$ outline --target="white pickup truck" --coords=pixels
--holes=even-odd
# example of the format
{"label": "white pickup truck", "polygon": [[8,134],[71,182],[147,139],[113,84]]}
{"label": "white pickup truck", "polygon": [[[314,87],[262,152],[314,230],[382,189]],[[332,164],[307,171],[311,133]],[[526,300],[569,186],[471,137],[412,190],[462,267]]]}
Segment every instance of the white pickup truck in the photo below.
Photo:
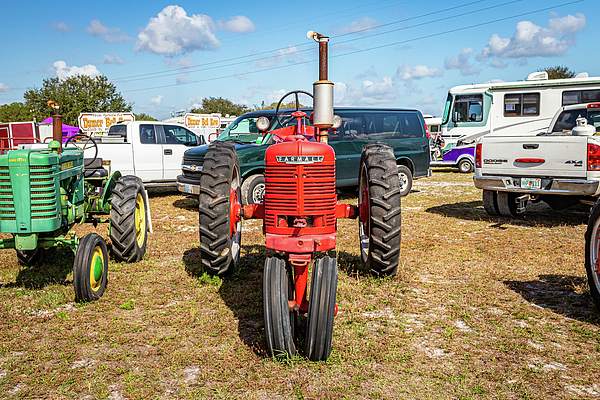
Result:
{"label": "white pickup truck", "polygon": [[594,205],[600,194],[600,108],[600,103],[591,103],[566,106],[559,109],[552,121],[547,131],[534,136],[483,136],[476,147],[474,185],[483,190],[483,203],[485,211],[490,215],[498,215],[513,217],[524,212],[529,202],[545,201],[552,209],[562,209],[578,203]]}
{"label": "white pickup truck", "polygon": [[[181,160],[184,152],[192,147],[205,143],[204,138],[195,134],[190,130],[181,124],[152,121],[122,121],[111,126],[107,134],[93,136],[91,141],[86,139],[80,140],[73,144],[83,149],[86,162],[94,158],[100,158],[104,161],[110,160],[111,171],[120,171],[122,175],[134,175],[142,179],[145,186],[153,186],[176,185],[178,176],[181,172]],[[47,144],[33,145],[29,144],[20,146],[27,147],[47,146]]]}

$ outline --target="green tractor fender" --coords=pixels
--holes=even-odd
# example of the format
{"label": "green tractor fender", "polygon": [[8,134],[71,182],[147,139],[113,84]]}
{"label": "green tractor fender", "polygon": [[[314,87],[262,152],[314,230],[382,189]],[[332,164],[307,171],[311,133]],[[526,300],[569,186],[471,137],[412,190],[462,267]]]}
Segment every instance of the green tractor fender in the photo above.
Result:
{"label": "green tractor fender", "polygon": [[122,175],[118,170],[110,175],[105,185],[104,186],[104,190],[102,196],[99,200],[98,209],[106,213],[110,213],[111,208],[110,204],[116,183]]}

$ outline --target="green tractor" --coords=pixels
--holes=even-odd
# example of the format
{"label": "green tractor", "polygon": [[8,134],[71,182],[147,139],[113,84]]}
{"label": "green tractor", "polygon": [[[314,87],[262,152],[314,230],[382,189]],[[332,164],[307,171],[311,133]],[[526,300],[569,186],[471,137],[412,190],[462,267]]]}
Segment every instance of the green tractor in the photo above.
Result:
{"label": "green tractor", "polygon": [[[61,142],[54,140],[44,149],[32,149],[14,150],[0,156],[0,232],[12,234],[12,238],[0,239],[0,248],[14,248],[21,263],[28,266],[41,264],[46,255],[58,247],[68,247],[75,253],[73,269],[73,281],[76,301],[81,302],[96,300],[102,296],[107,285],[108,263],[106,239],[95,233],[90,233],[79,239],[72,229],[76,223],[108,223],[113,253],[116,259],[128,262],[137,262],[145,255],[149,217],[147,197],[141,180],[134,176],[121,176],[120,172],[109,173],[103,166],[111,163],[97,159],[84,159],[84,149],[91,142],[83,140],[71,147],[68,141],[63,151]],[[56,135],[56,118],[54,139]]]}

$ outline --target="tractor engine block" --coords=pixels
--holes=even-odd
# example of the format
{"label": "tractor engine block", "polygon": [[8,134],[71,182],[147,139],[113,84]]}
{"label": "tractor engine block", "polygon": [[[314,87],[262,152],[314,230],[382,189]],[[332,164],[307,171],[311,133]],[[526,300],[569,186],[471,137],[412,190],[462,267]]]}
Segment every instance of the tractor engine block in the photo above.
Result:
{"label": "tractor engine block", "polygon": [[293,253],[310,253],[316,251],[323,251],[335,248],[336,230],[336,208],[337,198],[335,188],[335,157],[333,149],[325,144],[307,141],[303,136],[290,136],[282,143],[268,147],[265,156],[265,192],[263,200],[266,246],[275,250]]}

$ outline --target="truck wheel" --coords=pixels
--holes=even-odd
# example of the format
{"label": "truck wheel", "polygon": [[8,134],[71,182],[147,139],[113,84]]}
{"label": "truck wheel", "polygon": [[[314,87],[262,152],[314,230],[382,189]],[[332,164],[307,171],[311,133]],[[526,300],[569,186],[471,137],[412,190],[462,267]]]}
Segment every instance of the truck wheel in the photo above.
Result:
{"label": "truck wheel", "polygon": [[296,320],[296,312],[290,312],[288,300],[293,300],[294,297],[290,271],[287,267],[285,260],[277,257],[270,257],[265,260],[263,279],[263,304],[265,331],[268,350],[272,357],[293,357],[296,353],[296,348],[294,343],[294,339]]}
{"label": "truck wheel", "polygon": [[73,267],[73,280],[75,292],[75,298],[77,302],[86,302],[96,300],[102,296],[107,284],[108,262],[107,248],[106,243],[102,237],[95,233],[91,233],[84,236],[79,242],[76,252]]}
{"label": "truck wheel", "polygon": [[474,171],[474,166],[472,162],[468,159],[462,159],[458,164],[458,168],[460,173],[470,173]]}
{"label": "truck wheel", "polygon": [[241,187],[242,203],[244,205],[252,204],[257,203],[261,203],[263,200],[265,189],[265,182],[263,174],[256,174],[251,176],[250,176],[244,180]]}
{"label": "truck wheel", "polygon": [[598,201],[593,207],[588,223],[587,230],[585,236],[585,263],[589,286],[592,297],[596,306],[600,311],[600,209]]}
{"label": "truck wheel", "polygon": [[313,361],[326,360],[330,356],[331,350],[333,327],[333,322],[335,314],[337,285],[338,277],[338,268],[336,259],[326,256],[314,263],[312,275],[309,302],[308,316],[305,351],[308,358]]}
{"label": "truck wheel", "polygon": [[411,190],[412,186],[413,179],[412,174],[409,168],[403,165],[398,165],[398,176],[400,183],[400,195],[403,197],[409,194]]}
{"label": "truck wheel", "polygon": [[217,142],[208,147],[204,160],[200,183],[199,206],[199,231],[202,265],[209,274],[221,276],[230,275],[237,266],[240,252],[241,236],[241,219],[239,219],[240,208],[240,180],[239,163],[235,147],[229,143]]}
{"label": "truck wheel", "polygon": [[401,236],[401,195],[399,179],[396,178],[398,171],[392,148],[388,145],[375,142],[367,145],[362,151],[359,176],[359,236],[362,262],[370,271],[379,276],[391,276],[396,275],[399,259]]}
{"label": "truck wheel", "polygon": [[497,200],[498,210],[500,214],[505,217],[514,217],[518,216],[517,209],[518,206],[516,202],[516,198],[518,197],[518,193],[504,192],[497,192]]}
{"label": "truck wheel", "polygon": [[146,250],[148,225],[148,211],[146,208],[146,193],[142,181],[137,177],[130,175],[122,177],[117,181],[112,193],[110,217],[110,236],[112,243],[112,251],[117,259],[126,262],[136,262],[141,260],[145,254]]}
{"label": "truck wheel", "polygon": [[485,190],[484,188],[482,197],[484,209],[488,215],[493,216],[497,216],[501,214],[498,208],[498,202],[497,198],[498,192],[490,190]]}

